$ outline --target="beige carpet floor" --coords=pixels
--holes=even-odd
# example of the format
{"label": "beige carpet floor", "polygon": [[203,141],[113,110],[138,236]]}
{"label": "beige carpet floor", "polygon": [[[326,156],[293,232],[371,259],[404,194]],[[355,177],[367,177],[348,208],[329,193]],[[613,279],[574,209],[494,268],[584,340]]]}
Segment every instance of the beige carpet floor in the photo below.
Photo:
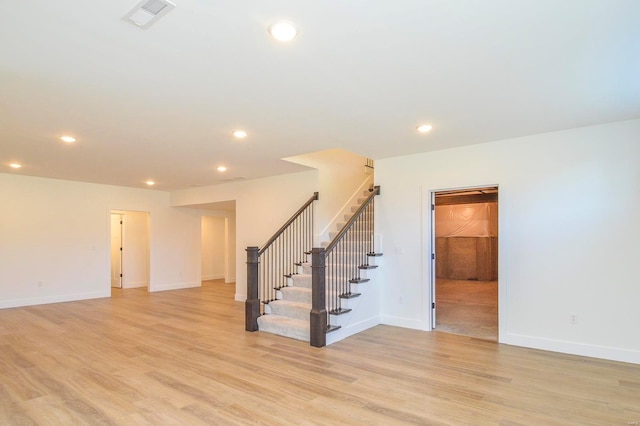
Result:
{"label": "beige carpet floor", "polygon": [[436,331],[444,332],[489,340],[498,341],[497,281],[486,282],[457,280],[437,279],[436,284]]}

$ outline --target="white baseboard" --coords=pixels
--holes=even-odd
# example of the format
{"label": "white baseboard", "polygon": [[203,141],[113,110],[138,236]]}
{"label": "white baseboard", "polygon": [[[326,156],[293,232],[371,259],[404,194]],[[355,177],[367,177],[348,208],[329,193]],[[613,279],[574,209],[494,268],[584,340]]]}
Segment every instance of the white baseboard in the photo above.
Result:
{"label": "white baseboard", "polygon": [[145,282],[138,282],[124,283],[123,285],[123,289],[137,288],[146,287],[148,286],[148,284],[145,280]]}
{"label": "white baseboard", "polygon": [[640,351],[581,343],[534,337],[508,333],[501,343],[517,346],[576,355],[597,358],[630,363],[640,364]]}
{"label": "white baseboard", "polygon": [[381,324],[400,327],[425,331],[426,329],[422,321],[391,316],[386,316],[384,314],[381,318]]}
{"label": "white baseboard", "polygon": [[326,341],[327,345],[335,343],[348,337],[356,334],[380,324],[380,316],[376,316],[371,318],[361,321],[357,323],[348,325],[326,335]]}
{"label": "white baseboard", "polygon": [[29,298],[8,300],[0,301],[0,309],[9,308],[28,306],[57,303],[67,302],[100,298],[111,297],[111,288],[107,290],[95,291],[96,292],[80,293],[59,295],[42,297]]}
{"label": "white baseboard", "polygon": [[245,294],[235,294],[235,301],[244,302],[245,302],[247,298]]}
{"label": "white baseboard", "polygon": [[188,288],[201,287],[201,282],[187,282],[183,283],[178,283],[158,285],[154,285],[149,287],[149,292],[163,291],[172,290],[183,289]]}
{"label": "white baseboard", "polygon": [[204,280],[202,281],[209,280],[220,279],[225,278],[224,274],[213,274],[211,275],[202,275],[201,279]]}

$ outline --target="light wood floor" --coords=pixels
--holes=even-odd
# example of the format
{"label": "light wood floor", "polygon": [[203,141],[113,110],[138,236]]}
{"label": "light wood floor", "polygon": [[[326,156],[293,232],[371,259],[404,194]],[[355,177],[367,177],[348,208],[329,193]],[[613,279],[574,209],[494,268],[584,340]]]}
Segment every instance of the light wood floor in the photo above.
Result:
{"label": "light wood floor", "polygon": [[148,294],[144,289],[116,290],[112,298],[0,310],[0,424],[5,425],[95,425],[278,425],[353,424],[376,425],[420,424],[441,425],[626,425],[640,420],[640,366],[518,348],[450,334],[423,332],[387,326],[376,327],[323,349],[316,349],[303,342],[261,333],[245,333],[243,304],[233,300],[234,285],[210,282],[199,288]]}
{"label": "light wood floor", "polygon": [[495,341],[498,341],[498,287],[496,281],[487,282],[475,281],[440,279],[436,279],[436,331],[446,332]]}

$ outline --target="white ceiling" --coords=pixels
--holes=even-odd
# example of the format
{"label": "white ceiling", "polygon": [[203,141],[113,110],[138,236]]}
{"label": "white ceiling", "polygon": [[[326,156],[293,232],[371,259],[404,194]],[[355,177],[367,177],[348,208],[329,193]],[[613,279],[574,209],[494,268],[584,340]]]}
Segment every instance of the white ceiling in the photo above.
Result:
{"label": "white ceiling", "polygon": [[[342,0],[338,1],[250,0],[243,1],[175,0],[177,7],[145,31],[121,19],[138,0],[25,0],[4,2],[0,19],[0,172],[13,173],[139,187],[149,178],[158,182],[154,189],[169,190],[219,183],[225,179],[261,177],[306,169],[281,158],[338,147],[375,159],[640,117],[640,0]],[[300,35],[290,44],[279,44],[267,36],[267,26],[282,17],[297,24]],[[435,128],[428,136],[416,133],[416,125],[429,121]],[[243,127],[250,135],[243,142],[232,139],[231,131]],[[67,132],[79,139],[69,146],[56,139]],[[6,164],[18,160],[25,167],[15,172]],[[223,175],[215,170],[221,163],[229,168]]]}

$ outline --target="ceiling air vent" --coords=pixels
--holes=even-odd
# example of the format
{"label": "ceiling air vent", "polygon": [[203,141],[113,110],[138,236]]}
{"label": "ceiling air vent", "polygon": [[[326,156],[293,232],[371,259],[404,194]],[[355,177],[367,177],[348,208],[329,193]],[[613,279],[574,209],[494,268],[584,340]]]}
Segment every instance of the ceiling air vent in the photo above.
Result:
{"label": "ceiling air vent", "polygon": [[139,27],[146,29],[163,16],[175,7],[175,4],[167,0],[144,0],[139,3],[128,13],[124,16],[123,20],[130,22]]}

